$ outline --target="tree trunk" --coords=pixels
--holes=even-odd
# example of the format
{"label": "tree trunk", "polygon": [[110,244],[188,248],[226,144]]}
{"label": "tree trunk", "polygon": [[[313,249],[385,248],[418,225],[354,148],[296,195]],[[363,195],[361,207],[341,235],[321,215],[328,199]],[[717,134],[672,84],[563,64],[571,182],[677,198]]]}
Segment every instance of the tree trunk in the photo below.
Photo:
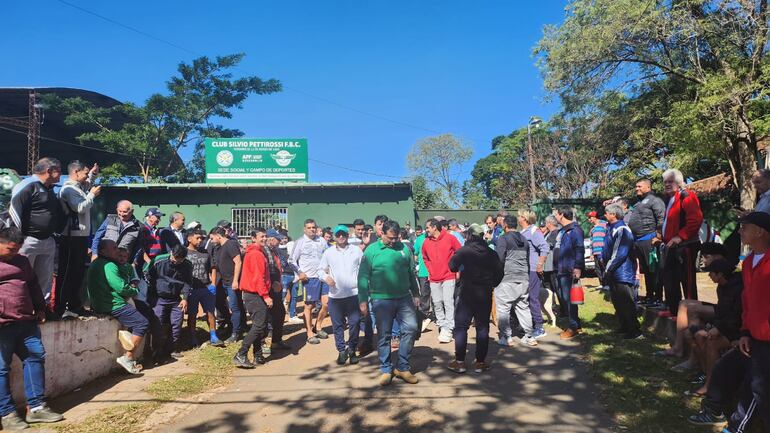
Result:
{"label": "tree trunk", "polygon": [[757,149],[756,137],[749,132],[749,126],[739,120],[737,127],[740,133],[736,136],[727,138],[729,146],[729,156],[734,182],[740,194],[739,203],[741,208],[748,209],[753,209],[756,202],[756,192],[751,180],[753,174],[757,168],[757,161],[756,157]]}

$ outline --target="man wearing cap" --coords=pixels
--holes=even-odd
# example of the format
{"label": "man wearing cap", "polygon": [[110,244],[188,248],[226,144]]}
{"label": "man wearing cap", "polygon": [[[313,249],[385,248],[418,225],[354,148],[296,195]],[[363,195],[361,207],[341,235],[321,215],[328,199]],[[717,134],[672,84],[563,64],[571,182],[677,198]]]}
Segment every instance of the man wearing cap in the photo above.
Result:
{"label": "man wearing cap", "polygon": [[273,307],[269,309],[269,318],[271,321],[272,333],[270,349],[286,350],[291,348],[286,343],[282,341],[283,333],[284,320],[286,312],[282,297],[283,286],[282,285],[282,263],[279,254],[279,245],[284,236],[276,230],[271,228],[266,231],[266,240],[263,251],[268,263],[268,270],[270,281],[270,295],[273,300]]}
{"label": "man wearing cap", "polygon": [[605,207],[605,215],[609,224],[608,229],[609,231],[603,253],[599,259],[603,262],[605,271],[605,282],[609,285],[611,298],[619,323],[619,330],[625,340],[635,339],[641,336],[637,315],[633,285],[636,275],[636,269],[632,254],[634,245],[634,236],[623,220],[624,215],[622,207],[616,202]]}
{"label": "man wearing cap", "polygon": [[148,264],[157,256],[166,252],[160,240],[160,229],[158,229],[158,224],[160,220],[165,214],[155,207],[150,207],[145,214],[145,224],[142,226],[140,234],[140,244],[143,252],[144,264]]}
{"label": "man wearing cap", "polygon": [[598,218],[598,213],[595,211],[591,211],[586,214],[593,227],[592,227],[589,233],[592,255],[594,259],[596,273],[601,285],[604,290],[608,290],[608,285],[604,280],[604,276],[605,272],[604,263],[602,259],[602,254],[605,243],[605,238],[607,234],[607,222]]}
{"label": "man wearing cap", "polygon": [[[360,313],[358,299],[358,273],[363,253],[360,248],[348,244],[349,230],[345,225],[338,225],[332,231],[336,243],[324,251],[318,269],[319,278],[329,286],[329,301],[328,306],[333,328],[335,343],[338,352],[337,365],[343,365],[349,358],[351,365],[359,362],[356,353],[360,328]],[[346,324],[349,328],[349,337],[346,343],[344,335]]]}
{"label": "man wearing cap", "polygon": [[770,246],[770,214],[762,212],[752,212],[740,219],[740,232],[742,243],[748,245],[753,252],[743,261],[742,273],[744,285],[742,296],[742,316],[741,335],[738,345],[740,352],[745,356],[744,361],[750,366],[744,380],[748,386],[744,386],[744,392],[735,411],[729,419],[727,431],[740,432],[756,412],[762,418],[766,432],[770,427],[770,257],[766,254]]}
{"label": "man wearing cap", "polygon": [[[325,240],[317,234],[317,225],[314,219],[306,219],[304,225],[304,235],[296,241],[290,261],[299,270],[299,280],[304,283],[305,295],[304,319],[307,333],[307,340],[309,344],[319,344],[321,339],[328,339],[328,335],[321,327],[328,310],[328,295],[329,287],[318,278],[318,267],[322,256],[327,247]],[[322,304],[314,327],[312,317],[313,306],[320,302]]]}

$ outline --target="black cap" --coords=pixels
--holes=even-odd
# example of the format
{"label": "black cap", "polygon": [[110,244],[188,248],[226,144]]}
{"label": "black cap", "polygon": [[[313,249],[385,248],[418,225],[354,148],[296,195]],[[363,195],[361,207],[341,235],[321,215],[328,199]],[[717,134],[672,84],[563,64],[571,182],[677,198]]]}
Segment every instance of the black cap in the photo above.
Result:
{"label": "black cap", "polygon": [[703,270],[706,272],[711,272],[720,273],[724,275],[728,275],[732,274],[735,270],[736,265],[732,263],[725,259],[717,259],[712,261],[709,265],[704,267]]}
{"label": "black cap", "polygon": [[160,211],[157,207],[151,207],[146,211],[145,216],[154,216],[161,217],[165,215],[165,214]]}
{"label": "black cap", "polygon": [[701,255],[721,255],[724,257],[728,257],[728,252],[726,247],[722,244],[714,242],[706,242],[701,245],[700,251]]}
{"label": "black cap", "polygon": [[220,220],[217,224],[218,227],[231,227],[231,222],[227,220]]}
{"label": "black cap", "polygon": [[757,226],[763,229],[768,232],[770,232],[770,214],[763,212],[751,212],[738,220],[739,223],[748,224],[752,224]]}

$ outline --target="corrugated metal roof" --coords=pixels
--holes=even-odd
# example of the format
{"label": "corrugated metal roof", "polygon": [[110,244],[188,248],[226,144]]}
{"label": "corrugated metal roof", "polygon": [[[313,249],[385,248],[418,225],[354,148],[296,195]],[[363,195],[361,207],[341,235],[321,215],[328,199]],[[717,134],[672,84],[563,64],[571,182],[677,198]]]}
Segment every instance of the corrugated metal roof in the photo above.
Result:
{"label": "corrugated metal roof", "polygon": [[280,183],[258,184],[216,184],[194,183],[142,184],[125,184],[105,185],[106,188],[123,189],[277,189],[330,188],[376,187],[410,187],[409,182],[365,182],[361,183],[339,182],[328,182],[324,183]]}

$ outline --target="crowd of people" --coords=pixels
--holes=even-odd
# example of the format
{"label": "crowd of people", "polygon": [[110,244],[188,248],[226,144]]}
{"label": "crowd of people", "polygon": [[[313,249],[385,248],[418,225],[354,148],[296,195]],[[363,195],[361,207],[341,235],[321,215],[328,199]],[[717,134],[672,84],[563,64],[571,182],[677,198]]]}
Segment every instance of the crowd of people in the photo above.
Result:
{"label": "crowd of people", "polygon": [[[102,188],[92,185],[100,170],[75,161],[67,166],[68,180],[54,193],[63,168],[55,158],[40,159],[33,174],[14,188],[8,214],[0,229],[0,349],[0,412],[4,428],[23,428],[28,423],[57,421],[63,418],[44,403],[44,356],[38,322],[108,314],[123,326],[116,336],[125,351],[116,362],[130,374],[140,374],[146,366],[167,363],[184,356],[184,350],[202,345],[196,322],[202,320],[209,333],[204,344],[219,347],[235,345],[239,348],[232,361],[237,367],[251,369],[268,361],[271,352],[291,349],[283,339],[285,325],[303,326],[305,343],[316,346],[330,337],[323,324],[329,315],[337,364],[357,364],[362,356],[375,351],[379,361],[379,384],[386,387],[396,378],[410,384],[419,383],[409,364],[415,341],[433,325],[438,343],[455,343],[448,369],[465,374],[468,329],[475,326],[476,344],[472,369],[479,374],[487,370],[490,322],[496,325],[499,346],[536,346],[545,335],[544,318],[553,316],[551,295],[558,299],[557,315],[564,318],[560,339],[570,340],[582,334],[580,281],[585,272],[585,234],[572,207],[560,207],[541,221],[531,208],[489,215],[483,225],[434,216],[413,230],[381,214],[369,225],[362,219],[332,227],[320,227],[312,217],[304,220],[303,233],[293,240],[284,227],[254,227],[240,238],[225,219],[207,231],[177,210],[167,215],[155,206],[146,210],[143,222],[135,217],[132,203],[123,199],[98,227],[91,224],[90,209]],[[755,413],[770,427],[770,268],[764,255],[770,243],[770,173],[759,169],[754,182],[761,196],[754,211],[740,210],[740,236],[751,251],[737,272],[738,260],[720,244],[699,242],[703,215],[697,195],[686,188],[682,174],[673,168],[663,174],[663,198],[654,195],[650,178],[636,182],[636,202],[616,197],[585,216],[592,225],[588,240],[597,275],[615,307],[619,335],[626,340],[643,338],[638,316],[639,306],[660,310],[660,318],[677,321],[677,339],[661,356],[690,357],[676,368],[702,373],[702,386],[691,394],[703,397],[703,410],[689,419],[698,424],[726,422],[728,432],[740,432]],[[9,371],[13,353],[23,361],[28,412],[20,418],[10,394]],[[718,285],[716,306],[699,302],[696,279],[699,252],[711,279]],[[740,391],[740,402],[728,420],[729,403]],[[84,277],[88,297],[80,299]],[[647,296],[638,293],[643,280]]]}

